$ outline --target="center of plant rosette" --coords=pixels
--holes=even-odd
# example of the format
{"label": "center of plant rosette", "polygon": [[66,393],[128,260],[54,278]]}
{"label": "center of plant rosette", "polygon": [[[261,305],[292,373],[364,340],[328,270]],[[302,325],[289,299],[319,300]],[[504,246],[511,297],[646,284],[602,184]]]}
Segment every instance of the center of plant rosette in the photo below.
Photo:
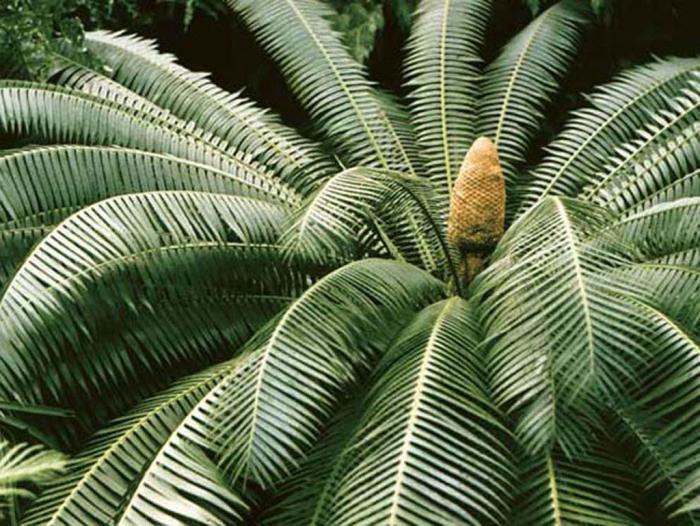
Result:
{"label": "center of plant rosette", "polygon": [[492,141],[485,137],[480,137],[472,145],[466,155],[461,167],[459,176],[452,191],[448,221],[448,240],[460,253],[460,269],[465,286],[482,268],[486,259],[504,233],[505,211],[505,182],[496,147]]}

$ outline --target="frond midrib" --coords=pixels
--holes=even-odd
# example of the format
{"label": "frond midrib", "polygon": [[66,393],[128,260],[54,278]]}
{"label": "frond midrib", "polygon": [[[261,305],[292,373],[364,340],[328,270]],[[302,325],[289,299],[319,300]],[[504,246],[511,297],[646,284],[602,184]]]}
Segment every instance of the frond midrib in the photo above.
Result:
{"label": "frond midrib", "polygon": [[388,526],[397,526],[402,487],[409,454],[417,421],[421,407],[425,387],[426,377],[430,368],[438,336],[447,315],[458,298],[453,297],[448,299],[436,318],[424,351],[414,383],[414,391],[407,421],[405,425],[404,436],[399,454],[396,478],[393,484],[394,488],[391,499],[391,505],[387,521]]}

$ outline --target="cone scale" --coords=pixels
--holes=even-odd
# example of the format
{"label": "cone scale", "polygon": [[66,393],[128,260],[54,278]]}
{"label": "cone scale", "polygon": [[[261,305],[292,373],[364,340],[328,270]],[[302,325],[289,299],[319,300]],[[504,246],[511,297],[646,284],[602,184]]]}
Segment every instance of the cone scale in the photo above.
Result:
{"label": "cone scale", "polygon": [[448,241],[460,253],[460,269],[464,285],[468,284],[483,267],[488,256],[504,233],[505,221],[505,182],[496,147],[492,141],[485,137],[479,137],[472,145],[466,155],[451,194],[447,229]]}

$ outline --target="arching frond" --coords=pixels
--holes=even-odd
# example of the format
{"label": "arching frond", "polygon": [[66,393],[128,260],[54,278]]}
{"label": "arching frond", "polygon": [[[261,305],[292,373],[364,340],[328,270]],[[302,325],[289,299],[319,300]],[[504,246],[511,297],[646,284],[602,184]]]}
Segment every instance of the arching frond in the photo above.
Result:
{"label": "arching frond", "polygon": [[[357,233],[373,221],[386,237],[378,240],[392,249],[405,260],[423,267],[430,271],[447,268],[455,276],[456,272],[445,238],[444,228],[434,213],[431,188],[424,180],[390,171],[362,168],[353,168],[342,172],[329,179],[296,213],[284,242],[290,252],[324,262],[331,255],[336,254],[342,257],[355,257],[367,250]],[[377,242],[377,236],[370,240]]]}
{"label": "arching frond", "polygon": [[[605,244],[588,241],[590,234],[607,225],[610,219],[604,210],[565,198],[547,198],[520,219],[503,238],[493,255],[495,261],[476,283],[475,292],[483,297],[483,314],[487,324],[487,335],[491,341],[490,362],[497,401],[514,410],[530,406],[523,416],[534,421],[519,424],[531,437],[525,447],[535,450],[564,437],[554,432],[558,410],[570,406],[596,420],[595,409],[601,405],[591,401],[591,396],[615,397],[622,391],[625,384],[635,378],[637,367],[646,358],[643,343],[644,329],[633,305],[624,299],[627,289],[606,278],[606,272],[629,261],[622,248],[611,241]],[[569,449],[566,443],[560,442],[561,448]]]}
{"label": "arching frond", "polygon": [[687,175],[700,167],[700,124],[695,123],[682,130],[676,135],[650,151],[641,162],[637,163],[634,168],[611,180],[603,186],[595,197],[593,201],[616,212],[623,212],[650,197],[658,199],[659,195],[670,189],[678,191],[682,188],[679,184]]}
{"label": "arching frond", "polygon": [[479,106],[479,134],[491,138],[498,148],[507,180],[511,183],[515,182],[517,169],[522,163],[543,119],[543,112],[576,53],[582,31],[590,16],[588,3],[577,0],[562,0],[546,10],[510,41],[486,69],[481,87],[481,96]]}
{"label": "arching frond", "polygon": [[170,113],[170,112],[108,77],[100,73],[77,64],[68,63],[51,75],[50,79],[52,83],[82,92],[120,105],[127,108],[131,108],[145,114],[151,115],[156,118],[169,123],[186,131],[192,129],[192,125]]}
{"label": "arching frond", "polygon": [[649,208],[662,203],[669,202],[687,197],[700,197],[700,169],[686,174],[670,183],[643,197],[635,199],[635,204],[626,210],[626,213],[630,215],[641,212]]}
{"label": "arching frond", "polygon": [[[79,383],[96,382],[96,387],[129,369],[132,361],[154,364],[159,358],[146,352],[114,357],[115,363],[104,364],[107,373],[103,377],[91,368],[100,365],[100,353],[90,353],[93,366],[84,370],[70,369],[53,378],[44,373],[45,364],[62,363],[75,353],[82,355],[102,332],[120,327],[125,314],[148,306],[152,298],[187,292],[189,286],[200,287],[200,294],[219,288],[259,294],[270,293],[265,284],[286,272],[271,265],[259,268],[274,252],[258,253],[247,244],[266,243],[275,240],[284,213],[274,205],[246,198],[183,191],[131,194],[102,201],[69,217],[35,247],[4,290],[0,301],[2,393],[5,399],[15,395],[33,399],[45,388],[60,400],[60,386],[76,377]],[[166,353],[179,350],[163,345],[160,351]]]}
{"label": "arching frond", "polygon": [[9,500],[18,497],[28,497],[33,495],[32,491],[26,485],[30,484],[37,485],[44,485],[61,472],[64,468],[66,460],[63,454],[49,450],[39,445],[32,445],[24,443],[12,444],[0,438],[0,518],[4,517],[1,509],[7,504]]}
{"label": "arching frond", "polygon": [[693,197],[659,204],[642,211],[623,218],[613,224],[606,230],[605,235],[613,235],[622,242],[639,251],[642,260],[647,261],[700,247],[700,197]]}
{"label": "arching frond", "polygon": [[352,397],[334,416],[332,421],[324,431],[317,444],[306,457],[300,467],[280,486],[278,494],[284,496],[278,502],[274,502],[264,513],[260,521],[264,526],[321,526],[325,517],[327,501],[332,492],[338,477],[350,460],[347,455],[342,455],[343,448],[348,445],[358,427],[362,414],[361,408],[365,398],[360,393]]}
{"label": "arching frond", "polygon": [[301,295],[284,313],[270,335],[255,353],[247,373],[228,387],[213,412],[217,422],[216,440],[225,470],[236,481],[254,481],[265,487],[273,486],[282,480],[316,441],[337,405],[339,393],[355,381],[359,372],[373,362],[372,348],[388,340],[405,317],[443,293],[443,285],[428,274],[404,263],[369,259],[344,266],[323,278]]}
{"label": "arching frond", "polygon": [[303,138],[290,128],[282,125],[276,117],[260,109],[251,101],[238,94],[227,93],[208,80],[206,75],[192,72],[176,63],[172,55],[157,52],[156,42],[129,35],[99,31],[86,34],[86,43],[89,49],[97,54],[112,70],[112,78],[157,105],[186,121],[194,123],[223,140],[234,148],[247,154],[256,161],[267,167],[300,191],[307,191],[313,187],[316,180],[327,173],[329,166],[318,146]]}
{"label": "arching frond", "polygon": [[693,72],[700,71],[700,59],[677,58],[673,57],[624,71],[613,81],[596,89],[588,99],[590,105],[573,113],[562,132],[547,148],[547,156],[532,172],[532,180],[525,183],[520,195],[519,213],[522,213],[547,195],[576,196],[590,181],[591,175],[602,171],[608,158],[614,155],[616,146],[632,140],[639,130],[653,121],[653,112],[668,108],[668,101],[682,92],[694,77]]}
{"label": "arching frond", "polygon": [[446,213],[451,189],[459,173],[459,166],[475,137],[480,57],[480,50],[490,11],[491,0],[425,0],[420,3],[416,21],[408,45],[408,55],[405,62],[406,86],[411,88],[411,111],[419,147],[424,158],[427,172],[433,182]]}
{"label": "arching frond", "polygon": [[696,519],[700,519],[700,478],[700,430],[698,426],[700,401],[700,341],[698,335],[661,311],[649,305],[644,305],[643,310],[654,333],[654,356],[644,376],[643,387],[635,392],[630,405],[620,412],[623,424],[622,434],[637,443],[637,459],[643,482],[647,488],[668,488],[668,492],[662,503],[669,516],[690,513],[697,514]]}
{"label": "arching frond", "polygon": [[[154,524],[173,523],[226,525],[240,518],[245,505],[241,498],[216,479],[216,468],[195,442],[183,443],[179,431],[187,427],[187,422],[195,422],[204,410],[203,404],[221,384],[237,374],[247,363],[244,358],[230,361],[188,378],[142,404],[129,414],[98,433],[69,464],[67,474],[52,485],[34,504],[22,522],[28,526],[38,525],[67,526],[76,524]],[[154,489],[147,485],[154,472],[161,474],[160,487],[168,490],[159,492],[158,499],[152,498]],[[187,473],[190,478],[178,478]]]}
{"label": "arching frond", "polygon": [[267,50],[279,64],[290,86],[316,123],[320,126],[339,152],[354,166],[369,166],[408,172],[415,175],[417,169],[406,154],[406,150],[363,69],[350,55],[332,29],[328,20],[333,11],[319,0],[273,0],[263,3],[256,0],[227,0],[234,12],[239,13]]}
{"label": "arching frond", "polygon": [[426,308],[413,319],[399,335],[378,369],[378,379],[367,399],[367,407],[361,424],[344,452],[346,456],[344,468],[335,482],[318,524],[419,524],[486,523],[502,524],[508,507],[507,496],[511,490],[510,481],[512,468],[504,440],[507,434],[486,394],[477,347],[479,342],[477,321],[470,306],[461,298],[452,298]]}
{"label": "arching frond", "polygon": [[0,81],[0,130],[6,133],[27,135],[43,143],[64,143],[92,145],[118,145],[152,152],[172,155],[228,172],[290,202],[296,202],[296,195],[272,175],[245,155],[231,151],[195,131],[185,132],[169,123],[155,117],[85,93],[55,86],[15,81]]}
{"label": "arching frond", "polygon": [[[698,167],[700,161],[697,151],[699,128],[696,122],[700,114],[700,82],[692,82],[690,88],[684,89],[682,94],[669,102],[670,109],[660,111],[655,114],[652,123],[637,132],[635,139],[616,148],[615,154],[609,158],[603,170],[590,176],[588,185],[580,193],[581,198],[613,209],[622,210],[635,203],[635,192],[645,193],[644,187],[649,186],[652,192]],[[625,202],[625,193],[632,194]]]}
{"label": "arching frond", "polygon": [[[699,255],[691,253],[688,262],[676,257],[666,258],[660,258],[656,261],[637,263],[615,269],[607,279],[625,289],[628,296],[646,304],[651,305],[672,317],[677,317],[688,323],[696,324],[700,323],[700,318],[695,319],[700,313],[700,268],[696,262]],[[678,256],[686,256],[685,252],[679,252]],[[671,259],[668,262],[662,259]]]}
{"label": "arching frond", "polygon": [[548,454],[525,461],[523,465],[515,511],[511,524],[521,526],[529,525],[558,526],[569,524],[588,524],[592,525],[621,524],[630,526],[643,523],[635,511],[636,501],[634,476],[630,469],[613,456],[598,451],[580,460],[572,461],[561,455]]}
{"label": "arching frond", "polygon": [[72,213],[101,199],[127,193],[163,190],[186,190],[233,194],[275,200],[262,186],[257,186],[246,178],[184,159],[144,151],[112,147],[58,146],[54,147],[39,147],[3,152],[0,158],[0,259],[2,266],[0,282],[4,283],[31,246],[59,222]]}

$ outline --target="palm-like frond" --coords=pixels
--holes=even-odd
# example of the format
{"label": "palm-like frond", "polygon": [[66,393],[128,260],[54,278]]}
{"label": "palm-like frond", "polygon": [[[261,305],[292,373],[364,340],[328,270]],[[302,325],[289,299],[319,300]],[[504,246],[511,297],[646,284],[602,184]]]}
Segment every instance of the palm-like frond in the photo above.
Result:
{"label": "palm-like frond", "polygon": [[233,152],[224,145],[213,142],[209,137],[193,131],[185,132],[167,121],[80,91],[53,86],[15,81],[0,81],[0,130],[6,133],[28,135],[41,142],[52,143],[74,143],[92,145],[118,145],[158,153],[168,154],[224,170],[261,187],[287,201],[295,202],[295,194],[267,171],[242,153]]}
{"label": "palm-like frond", "polygon": [[443,293],[443,285],[428,274],[404,263],[370,259],[341,267],[312,286],[287,309],[268,337],[256,352],[247,374],[227,388],[215,410],[217,421],[216,442],[223,458],[222,464],[235,480],[254,481],[266,487],[273,486],[284,478],[315,442],[337,405],[338,393],[356,381],[359,373],[374,361],[372,349],[391,337],[395,323]]}
{"label": "palm-like frond", "polygon": [[630,525],[641,524],[641,519],[635,511],[634,478],[630,468],[612,456],[597,451],[574,463],[562,455],[547,454],[524,460],[515,512],[510,524],[521,526],[529,525],[556,526],[567,524],[586,524],[595,525],[618,524]]}
{"label": "palm-like frond", "polygon": [[[378,251],[423,267],[429,271],[446,270],[456,279],[456,265],[445,238],[445,233],[436,211],[430,185],[422,179],[384,170],[360,168],[353,168],[339,173],[328,180],[296,213],[284,241],[289,251],[293,254],[323,262],[331,255],[336,254],[342,257],[357,257],[371,250],[373,245],[379,244]],[[357,234],[367,228],[374,234],[362,239]]]}
{"label": "palm-like frond", "polygon": [[626,287],[606,278],[606,272],[629,261],[624,251],[615,241],[600,243],[587,242],[589,235],[608,224],[609,216],[601,209],[563,198],[547,198],[520,219],[506,235],[494,253],[494,262],[476,286],[476,294],[485,295],[483,305],[488,337],[491,341],[490,361],[497,400],[515,409],[531,406],[522,416],[521,431],[527,438],[527,448],[546,447],[554,437],[562,440],[567,434],[555,430],[559,411],[572,404],[586,414],[592,410],[590,396],[617,396],[627,381],[635,378],[637,367],[646,358],[643,342],[644,329],[633,306],[623,298],[629,292]]}
{"label": "palm-like frond", "polygon": [[297,471],[280,486],[279,493],[283,498],[269,507],[263,515],[260,522],[266,526],[320,526],[326,518],[328,501],[339,476],[350,459],[348,455],[342,455],[343,450],[356,431],[362,414],[361,409],[364,402],[364,397],[356,393],[336,414],[319,439],[319,443],[310,451]]}
{"label": "palm-like frond", "polygon": [[700,431],[697,424],[699,418],[697,401],[700,396],[698,381],[700,377],[700,341],[697,334],[663,312],[649,305],[644,305],[643,309],[654,334],[654,356],[645,374],[644,391],[638,390],[627,407],[620,411],[622,436],[629,438],[639,452],[636,459],[646,488],[669,488],[661,504],[670,516],[674,515],[700,512],[700,483],[697,478],[700,471]]}
{"label": "palm-like frond", "polygon": [[64,455],[54,451],[48,450],[41,446],[22,443],[14,445],[0,438],[0,518],[2,518],[1,510],[11,498],[32,496],[33,494],[26,484],[41,485],[45,484],[63,470],[66,462]]}
{"label": "palm-like frond", "polygon": [[506,513],[511,473],[510,459],[504,441],[508,434],[503,427],[485,392],[477,350],[479,338],[474,312],[464,300],[453,298],[428,307],[416,316],[398,336],[379,367],[377,382],[369,394],[362,422],[344,453],[347,457],[342,472],[334,482],[320,524],[348,524],[371,523],[393,524],[502,523]]}
{"label": "palm-like frond", "polygon": [[419,146],[423,155],[427,172],[434,184],[446,213],[451,189],[459,173],[459,167],[475,136],[480,58],[480,48],[487,24],[491,0],[426,0],[420,3],[416,21],[408,45],[408,54],[405,64],[407,86],[411,87],[411,112]]}
{"label": "palm-like frond", "polygon": [[613,235],[631,248],[638,251],[640,260],[648,261],[695,249],[700,247],[700,197],[689,197],[656,205],[638,213],[630,215],[621,219],[610,226],[607,232]]}
{"label": "palm-like frond", "polygon": [[479,104],[479,135],[484,135],[492,139],[498,148],[506,178],[511,183],[515,182],[516,172],[521,165],[544,117],[543,111],[569,66],[578,47],[582,31],[590,16],[588,4],[577,0],[564,0],[554,5],[541,14],[507,44],[496,59],[489,64],[484,73]]}
{"label": "palm-like frond", "polygon": [[104,75],[86,67],[69,62],[57,69],[49,78],[51,83],[66,87],[75,90],[106,100],[124,107],[136,110],[143,114],[150,115],[162,121],[166,121],[170,124],[185,130],[192,129],[192,125],[172,114],[167,110],[145,98],[121,84]]}
{"label": "palm-like frond", "polygon": [[86,34],[87,47],[97,54],[113,70],[112,77],[116,81],[187,122],[196,123],[199,127],[221,139],[237,150],[245,153],[299,190],[306,191],[313,187],[314,180],[324,175],[329,166],[318,147],[295,132],[279,123],[277,118],[258,108],[249,100],[240,95],[227,93],[216,86],[203,74],[191,72],[176,63],[173,56],[157,52],[155,42],[124,34],[97,31]]}
{"label": "palm-like frond", "polygon": [[683,94],[670,101],[670,110],[662,110],[655,114],[653,123],[638,131],[635,139],[617,148],[602,171],[590,177],[589,184],[580,194],[582,199],[588,200],[615,210],[623,210],[635,204],[641,198],[661,189],[700,166],[700,157],[698,153],[698,139],[700,128],[696,122],[700,113],[700,84],[694,81],[689,89],[683,89]]}
{"label": "palm-like frond", "polygon": [[524,184],[517,197],[520,201],[519,212],[523,212],[547,195],[576,196],[590,181],[591,175],[603,171],[607,160],[614,155],[616,146],[634,139],[639,129],[653,122],[652,112],[667,109],[669,99],[680,94],[694,77],[692,73],[700,69],[700,59],[669,58],[624,71],[614,81],[599,88],[588,98],[589,104],[586,108],[574,112],[563,131],[547,148],[547,157],[531,172],[532,180]]}
{"label": "palm-like frond", "polygon": [[[15,436],[78,452],[66,471],[29,510],[24,524],[216,525],[252,523],[283,524],[643,524],[640,506],[669,523],[697,523],[700,511],[699,417],[700,251],[699,60],[670,58],[625,72],[594,93],[550,146],[542,164],[519,177],[546,110],[572,59],[589,17],[588,1],[560,0],[511,40],[482,73],[478,59],[491,0],[423,0],[404,66],[410,113],[399,96],[374,86],[331,28],[332,10],[319,0],[228,0],[274,60],[325,140],[322,147],[288,128],[239,94],[228,94],[138,37],[100,31],[86,34],[86,44],[108,67],[91,69],[59,57],[47,84],[0,81],[0,133],[13,144],[40,144],[0,153],[0,425]],[[447,202],[457,168],[476,133],[494,138],[506,167],[511,225],[466,291],[459,285],[469,257],[445,240]],[[24,445],[10,450],[0,443],[0,487],[4,468],[31,460]],[[61,405],[72,418],[49,419],[16,410]],[[14,481],[10,492],[34,488]],[[473,228],[480,217],[456,228]]]}
{"label": "palm-like frond", "polygon": [[[216,481],[216,467],[205,462],[196,445],[190,443],[178,450],[176,445],[183,445],[179,432],[205,411],[203,404],[215,389],[245,367],[245,358],[233,360],[188,378],[144,403],[97,434],[67,466],[67,474],[56,482],[35,502],[22,523],[28,525],[67,525],[96,523],[131,524],[159,524],[177,521],[192,524],[227,524],[240,518],[245,505],[235,493]],[[154,490],[148,483],[154,472],[161,474],[160,485],[167,488],[166,492],[161,491],[159,499],[148,500]],[[177,479],[182,472],[191,475],[189,479]],[[188,499],[187,508],[183,507],[180,499]]]}
{"label": "palm-like frond", "polygon": [[[267,266],[256,285],[242,276],[259,266],[260,258],[247,243],[267,244],[275,238],[284,215],[277,206],[247,198],[182,191],[133,194],[104,200],[69,217],[35,247],[6,287],[0,300],[0,322],[3,326],[2,357],[3,397],[10,398],[14,392],[32,400],[44,388],[60,399],[60,386],[74,374],[81,384],[89,378],[99,386],[134,360],[153,364],[155,357],[146,353],[133,356],[117,367],[123,357],[114,357],[117,361],[106,365],[106,378],[90,368],[81,373],[76,369],[52,379],[38,372],[43,363],[66,360],[66,344],[79,354],[102,331],[100,323],[118,323],[121,309],[131,310],[148,309],[148,294],[143,294],[149,287],[154,297],[187,292],[188,286],[198,285],[202,291],[228,285],[229,290],[264,294],[266,280],[275,279],[276,271]],[[240,273],[216,274],[211,272],[244,259],[253,256]],[[164,345],[161,351],[176,351]]]}
{"label": "palm-like frond", "polygon": [[227,0],[232,9],[240,14],[268,51],[278,62],[290,86],[316,123],[320,125],[337,150],[351,164],[406,171],[415,175],[416,170],[415,161],[411,159],[379,97],[366,77],[365,72],[342,45],[337,34],[332,31],[328,19],[332,13],[328,6],[317,0],[272,0],[263,4],[255,0]]}
{"label": "palm-like frond", "polygon": [[4,152],[0,157],[0,179],[2,183],[0,190],[0,235],[2,271],[0,282],[4,283],[32,245],[58,223],[72,213],[105,198],[128,193],[169,190],[185,190],[240,195],[272,200],[277,198],[247,179],[206,165],[166,155],[137,150],[104,146],[50,146]]}
{"label": "palm-like frond", "polygon": [[663,203],[670,202],[687,197],[700,197],[700,170],[694,170],[653,192],[649,193],[643,197],[635,199],[636,203],[625,211],[629,214],[632,214],[640,212],[650,207]]}

